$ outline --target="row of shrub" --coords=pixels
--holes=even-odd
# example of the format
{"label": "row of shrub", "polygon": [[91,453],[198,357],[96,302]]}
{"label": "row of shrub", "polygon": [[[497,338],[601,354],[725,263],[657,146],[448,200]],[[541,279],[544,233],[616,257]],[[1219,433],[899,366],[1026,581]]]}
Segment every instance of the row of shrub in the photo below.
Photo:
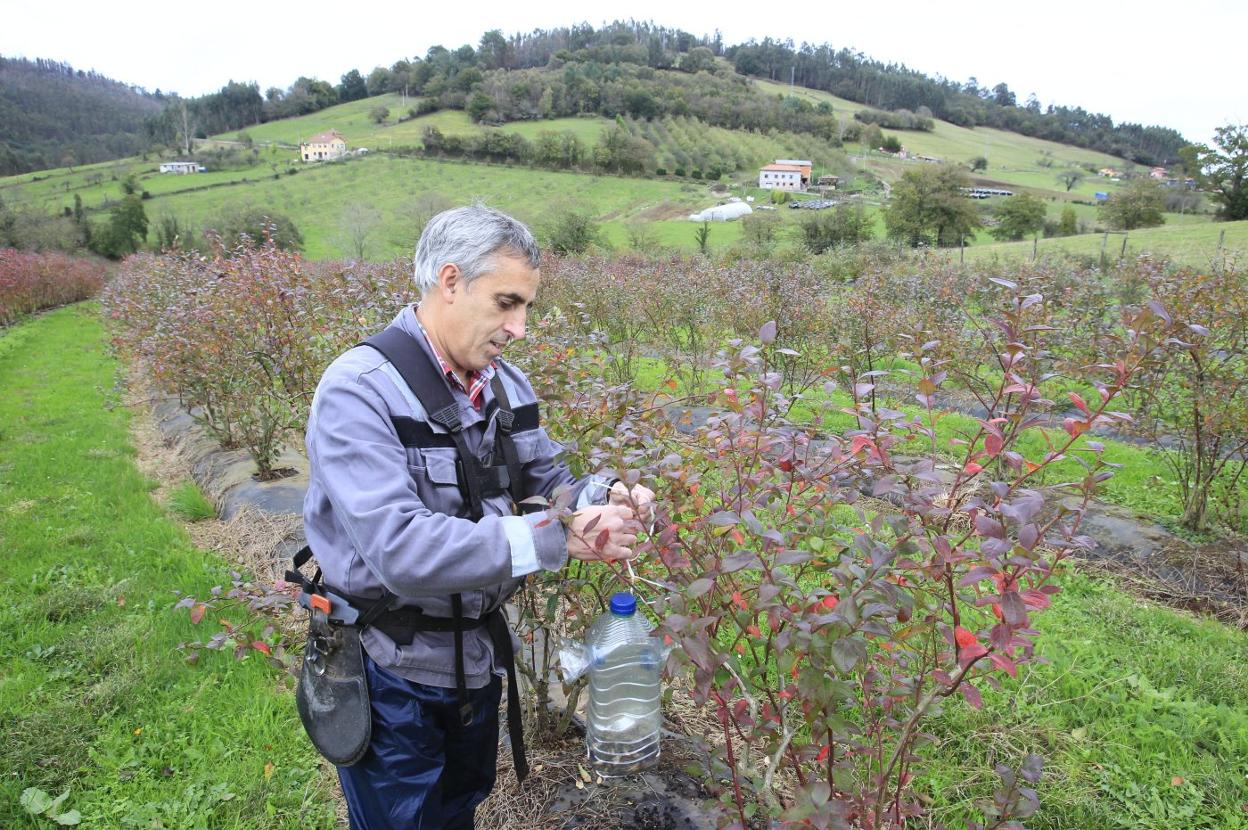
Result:
{"label": "row of shrub", "polygon": [[22,316],[39,310],[82,300],[95,296],[103,286],[105,274],[102,263],[98,260],[53,252],[39,253],[0,247],[0,326],[9,325]]}
{"label": "row of shrub", "polygon": [[[577,473],[604,467],[655,486],[661,503],[656,532],[639,543],[638,584],[607,563],[538,577],[520,599],[522,629],[577,637],[600,610],[600,598],[625,585],[640,594],[676,647],[667,667],[712,717],[710,789],[725,823],[898,828],[922,811],[921,724],[949,697],[980,705],[980,687],[1003,683],[1034,655],[1032,616],[1050,604],[1056,568],[1067,555],[1091,543],[1078,529],[1089,499],[1114,472],[1087,431],[1128,420],[1123,409],[1152,406],[1140,389],[1172,388],[1176,400],[1205,393],[1179,361],[1198,353],[1212,394],[1199,400],[1210,418],[1219,398],[1244,400],[1243,341],[1231,338],[1237,322],[1210,309],[1214,297],[1248,319],[1242,276],[1176,272],[1145,262],[1105,280],[1097,272],[1043,265],[1022,267],[1008,279],[964,272],[938,261],[859,262],[853,284],[837,282],[811,264],[678,258],[588,259],[550,257],[528,339],[508,356],[526,369],[544,403],[544,422]],[[106,296],[119,346],[148,362],[158,383],[179,395],[214,431],[272,465],[274,440],[302,428],[316,379],[336,354],[387,323],[412,296],[408,264],[314,264],[271,247],[211,257],[139,255],[128,260]],[[976,794],[992,800],[991,827],[1034,813],[1039,759],[1029,758],[996,789],[980,780]],[[937,429],[945,400],[976,401],[974,424],[952,439]],[[1051,469],[1065,458],[1079,458],[1080,471],[1053,484]],[[539,703],[537,741],[561,722]],[[532,663],[522,669],[544,690],[550,666]],[[1058,382],[1087,390],[1054,400]],[[671,417],[681,408],[702,413],[698,420]]]}

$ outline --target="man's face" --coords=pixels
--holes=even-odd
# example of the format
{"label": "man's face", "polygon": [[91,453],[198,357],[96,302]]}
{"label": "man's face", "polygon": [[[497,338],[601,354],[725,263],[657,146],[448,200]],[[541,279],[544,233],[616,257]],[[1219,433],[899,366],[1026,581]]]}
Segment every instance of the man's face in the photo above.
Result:
{"label": "man's face", "polygon": [[461,281],[455,285],[453,298],[449,305],[445,329],[440,334],[447,361],[457,372],[482,371],[499,355],[510,341],[524,339],[527,311],[536,296],[541,272],[529,266],[526,260],[506,255],[496,255],[488,272],[479,276],[466,287]]}

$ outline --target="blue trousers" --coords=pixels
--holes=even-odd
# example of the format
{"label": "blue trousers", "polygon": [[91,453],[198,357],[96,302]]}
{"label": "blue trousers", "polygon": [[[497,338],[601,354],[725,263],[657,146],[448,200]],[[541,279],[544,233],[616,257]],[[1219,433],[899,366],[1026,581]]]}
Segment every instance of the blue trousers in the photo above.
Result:
{"label": "blue trousers", "polygon": [[455,690],[413,683],[381,668],[365,653],[364,660],[373,717],[371,745],[363,758],[353,766],[337,768],[347,802],[352,830],[471,830],[476,806],[486,798],[495,783],[501,679],[495,676],[487,687],[468,691],[474,714],[469,725],[462,724]]}

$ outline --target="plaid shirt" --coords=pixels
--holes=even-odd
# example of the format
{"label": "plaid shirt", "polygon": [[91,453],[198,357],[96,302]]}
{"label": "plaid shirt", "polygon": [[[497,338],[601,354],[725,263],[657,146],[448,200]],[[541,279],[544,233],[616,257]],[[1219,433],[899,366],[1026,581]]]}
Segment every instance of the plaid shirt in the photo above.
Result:
{"label": "plaid shirt", "polygon": [[[467,387],[442,356],[423,325],[416,316],[417,325],[438,362],[440,368],[452,385],[465,393],[476,410],[480,411],[482,407],[482,392],[492,379],[496,371],[496,364],[492,361],[483,371],[469,370],[467,376],[469,383]],[[416,310],[420,307],[417,303]]]}

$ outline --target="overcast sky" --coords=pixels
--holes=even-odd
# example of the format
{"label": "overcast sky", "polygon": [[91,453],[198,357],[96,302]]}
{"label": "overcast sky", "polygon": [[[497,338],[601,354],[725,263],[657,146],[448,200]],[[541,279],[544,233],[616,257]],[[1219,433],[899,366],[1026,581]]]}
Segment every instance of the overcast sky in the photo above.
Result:
{"label": "overcast sky", "polygon": [[0,55],[53,58],[133,84],[192,96],[217,90],[230,79],[286,88],[300,74],[335,82],[352,67],[366,72],[404,57],[423,56],[431,45],[476,45],[485,29],[500,28],[505,34],[586,22],[596,27],[615,17],[629,17],[701,34],[720,30],[726,45],[769,36],[856,49],[874,58],[962,81],[974,75],[983,87],[1005,81],[1021,102],[1033,91],[1044,105],[1060,103],[1110,115],[1114,120],[1171,126],[1193,141],[1209,141],[1217,125],[1248,122],[1247,60],[1238,42],[1248,28],[1248,4],[1240,0],[1191,0],[1181,3],[1050,0],[1042,3],[892,0],[881,2],[791,4],[787,7],[638,0],[610,5],[553,0],[538,4],[492,0],[440,3],[381,0],[330,3],[217,0],[207,3],[127,2],[0,0]]}

